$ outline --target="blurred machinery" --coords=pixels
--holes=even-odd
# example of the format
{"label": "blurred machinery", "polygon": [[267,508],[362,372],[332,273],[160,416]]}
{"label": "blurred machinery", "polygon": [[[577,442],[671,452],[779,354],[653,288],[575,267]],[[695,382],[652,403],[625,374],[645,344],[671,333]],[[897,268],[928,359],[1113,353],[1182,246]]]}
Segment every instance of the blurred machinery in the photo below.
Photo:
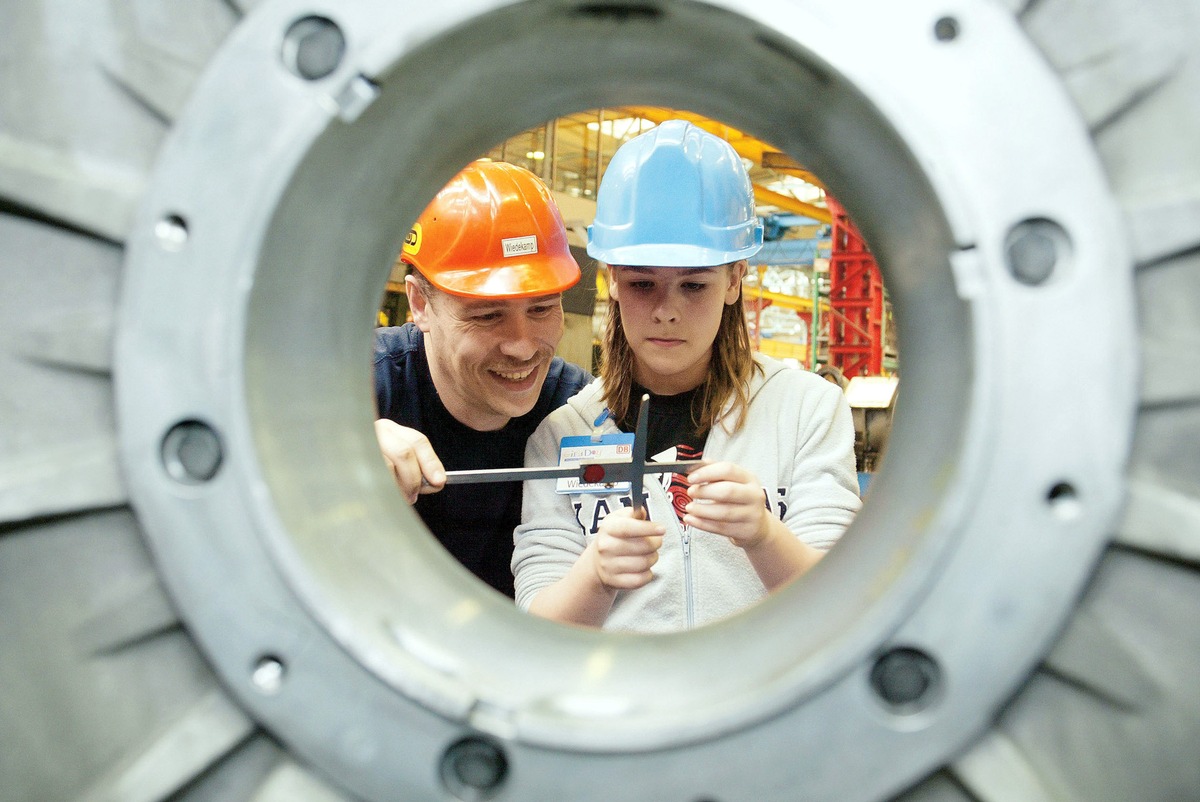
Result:
{"label": "blurred machinery", "polygon": [[841,369],[845,376],[878,376],[883,373],[885,346],[885,291],[879,268],[865,240],[851,220],[845,208],[833,197],[827,197],[831,215],[831,246],[829,262],[829,302],[832,313],[829,320],[829,356],[831,364]]}
{"label": "blurred machinery", "polygon": [[895,408],[899,378],[894,376],[857,376],[850,379],[845,389],[846,398],[851,408],[855,430],[855,453],[859,473],[873,473],[877,471],[886,448]]}

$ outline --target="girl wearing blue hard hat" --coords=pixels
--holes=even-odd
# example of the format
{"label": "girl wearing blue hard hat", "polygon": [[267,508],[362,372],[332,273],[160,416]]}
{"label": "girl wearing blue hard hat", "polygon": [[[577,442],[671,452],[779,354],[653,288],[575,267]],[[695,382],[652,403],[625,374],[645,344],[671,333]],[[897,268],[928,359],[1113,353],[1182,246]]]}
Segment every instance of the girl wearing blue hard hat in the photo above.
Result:
{"label": "girl wearing blue hard hat", "polygon": [[706,463],[688,475],[650,474],[643,490],[648,519],[633,514],[625,488],[579,486],[569,482],[527,482],[513,558],[517,603],[535,614],[564,622],[646,632],[676,631],[709,623],[739,611],[814,565],[842,533],[859,508],[850,410],[838,388],[810,373],[753,353],[741,301],[741,282],[751,257],[762,247],[762,224],[755,215],[752,185],[740,159],[727,143],[686,122],[674,119],[626,143],[614,155],[599,189],[595,222],[589,229],[588,253],[608,266],[610,302],[600,377],[549,416],[528,441],[526,464],[551,465],[593,445],[593,458],[628,442],[642,393],[651,394],[648,455],[659,460],[703,459]]}

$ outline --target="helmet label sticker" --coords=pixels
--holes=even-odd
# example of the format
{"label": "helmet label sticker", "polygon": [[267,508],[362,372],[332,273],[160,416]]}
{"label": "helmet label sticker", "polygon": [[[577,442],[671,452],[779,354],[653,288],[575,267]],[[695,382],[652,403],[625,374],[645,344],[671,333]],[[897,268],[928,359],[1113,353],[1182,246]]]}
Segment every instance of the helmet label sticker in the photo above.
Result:
{"label": "helmet label sticker", "polygon": [[422,243],[422,228],[419,222],[413,226],[413,227],[407,235],[406,235],[402,249],[404,253],[414,255],[418,254]]}
{"label": "helmet label sticker", "polygon": [[502,250],[502,254],[504,258],[530,255],[538,253],[537,239],[536,235],[529,235],[520,237],[506,238],[501,240]]}

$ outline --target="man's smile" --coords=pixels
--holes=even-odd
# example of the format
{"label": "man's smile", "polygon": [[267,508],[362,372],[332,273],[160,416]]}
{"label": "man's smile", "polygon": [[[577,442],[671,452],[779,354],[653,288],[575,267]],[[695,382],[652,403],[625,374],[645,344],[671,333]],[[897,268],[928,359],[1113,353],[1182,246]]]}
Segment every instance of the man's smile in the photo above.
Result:
{"label": "man's smile", "polygon": [[534,372],[535,368],[533,367],[521,372],[507,372],[495,370],[491,371],[493,374],[510,381],[518,382],[526,379]]}

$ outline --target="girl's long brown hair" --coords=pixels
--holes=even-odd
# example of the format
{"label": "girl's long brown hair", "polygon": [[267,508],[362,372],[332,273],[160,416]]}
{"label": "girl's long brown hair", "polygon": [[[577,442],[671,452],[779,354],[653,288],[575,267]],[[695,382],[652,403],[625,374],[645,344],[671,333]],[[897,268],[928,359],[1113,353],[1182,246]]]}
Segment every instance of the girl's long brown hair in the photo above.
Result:
{"label": "girl's long brown hair", "polygon": [[[708,372],[692,404],[692,422],[698,432],[706,432],[722,421],[722,412],[730,405],[730,419],[722,423],[731,433],[740,430],[744,424],[750,403],[749,384],[754,372],[762,373],[762,368],[754,361],[740,287],[736,302],[724,306],[720,323],[713,346]],[[615,421],[625,421],[630,412],[630,401],[634,372],[634,358],[621,323],[619,303],[611,299],[608,306],[604,336],[601,347],[600,374],[604,389],[604,399]],[[723,266],[728,271],[734,270],[735,262]]]}

